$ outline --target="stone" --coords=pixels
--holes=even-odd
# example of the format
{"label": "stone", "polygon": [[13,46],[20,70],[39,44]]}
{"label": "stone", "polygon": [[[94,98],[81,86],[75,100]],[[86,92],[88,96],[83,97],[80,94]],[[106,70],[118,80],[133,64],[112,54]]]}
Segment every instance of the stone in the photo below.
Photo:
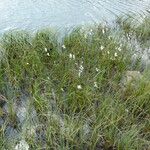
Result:
{"label": "stone", "polygon": [[140,80],[142,78],[142,74],[138,71],[127,71],[125,75],[126,79],[126,83],[129,83],[134,80]]}
{"label": "stone", "polygon": [[18,103],[15,104],[15,109],[17,117],[19,121],[19,123],[22,127],[29,121],[31,125],[31,121],[32,122],[33,122],[32,124],[39,122],[38,121],[37,113],[35,108],[34,107],[33,105],[31,109],[30,102],[30,97],[24,94],[22,94],[18,102]]}
{"label": "stone", "polygon": [[22,130],[26,131],[27,136],[31,137],[35,137],[36,133],[36,126],[32,125],[31,125],[27,127],[25,125],[25,129]]}
{"label": "stone", "polygon": [[29,150],[29,146],[27,142],[25,140],[21,140],[15,147],[15,150]]}
{"label": "stone", "polygon": [[127,90],[129,85],[132,89],[137,89],[138,88],[138,84],[139,82],[137,81],[141,80],[141,79],[143,75],[138,71],[126,71],[126,72],[122,78],[121,82],[120,83],[121,89],[124,91],[126,91],[126,88]]}
{"label": "stone", "polygon": [[21,124],[24,123],[24,122],[26,118],[27,112],[27,108],[25,107],[22,106],[18,107],[16,114],[19,120],[19,121]]}
{"label": "stone", "polygon": [[123,77],[121,82],[123,85],[127,85],[132,82],[139,80],[142,78],[142,74],[138,71],[126,71],[125,75]]}
{"label": "stone", "polygon": [[9,126],[6,127],[5,132],[5,136],[8,141],[10,140],[14,140],[19,138],[19,134],[18,130],[9,125]]}

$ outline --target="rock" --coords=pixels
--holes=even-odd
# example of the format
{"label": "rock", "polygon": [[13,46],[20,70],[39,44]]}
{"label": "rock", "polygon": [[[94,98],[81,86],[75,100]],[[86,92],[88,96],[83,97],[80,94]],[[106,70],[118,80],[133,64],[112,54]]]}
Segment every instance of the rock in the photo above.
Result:
{"label": "rock", "polygon": [[29,150],[29,146],[27,142],[25,140],[21,140],[15,147],[15,150]]}
{"label": "rock", "polygon": [[31,125],[27,127],[24,127],[26,128],[22,130],[26,131],[26,135],[30,137],[35,137],[36,133],[36,126]]}
{"label": "rock", "polygon": [[17,112],[16,114],[19,120],[19,121],[21,124],[24,123],[25,119],[26,119],[27,111],[26,107],[18,107]]}
{"label": "rock", "polygon": [[150,47],[149,49],[145,49],[142,54],[141,58],[142,62],[141,62],[143,66],[144,69],[143,70],[148,68],[150,65]]}
{"label": "rock", "polygon": [[142,74],[138,71],[128,71],[126,72],[127,82],[131,82],[133,80],[140,80],[142,78]]}
{"label": "rock", "polygon": [[[122,96],[123,100],[126,96],[124,95],[128,94],[126,95],[130,94],[128,92],[132,89],[133,90],[137,90],[139,83],[138,81],[142,78],[143,75],[138,71],[126,71],[126,72],[122,78],[121,82],[120,83],[121,90],[123,93],[123,98]],[[130,89],[129,91],[127,90]]]}
{"label": "rock", "polygon": [[5,132],[5,137],[9,140],[15,140],[19,138],[19,132],[16,130],[18,129],[16,129],[9,125],[9,126],[6,127]]}
{"label": "rock", "polygon": [[86,122],[83,127],[83,133],[84,137],[88,138],[88,136],[90,132],[90,127],[89,122]]}
{"label": "rock", "polygon": [[123,86],[127,85],[132,82],[133,84],[133,82],[136,83],[134,81],[140,80],[142,78],[142,74],[138,71],[126,71],[126,72],[123,78],[122,79],[121,84],[122,82]]}
{"label": "rock", "polygon": [[42,126],[39,126],[36,128],[36,132],[35,141],[39,143],[39,142],[42,143],[43,147],[46,143],[46,133],[45,126],[44,125],[40,125]]}
{"label": "rock", "polygon": [[32,124],[39,122],[38,121],[37,113],[33,105],[31,109],[31,107],[30,104],[31,106],[30,101],[30,97],[24,94],[22,94],[18,102],[18,103],[15,104],[15,108],[17,117],[19,121],[19,123],[22,127],[23,126],[29,121],[31,125],[31,121],[32,122],[33,122]]}

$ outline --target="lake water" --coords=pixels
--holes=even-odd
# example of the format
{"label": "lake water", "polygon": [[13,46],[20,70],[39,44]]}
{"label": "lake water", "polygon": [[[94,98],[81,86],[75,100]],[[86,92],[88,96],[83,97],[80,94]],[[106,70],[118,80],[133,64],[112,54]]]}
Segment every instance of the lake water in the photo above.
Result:
{"label": "lake water", "polygon": [[146,13],[150,6],[150,0],[0,0],[0,33],[10,29],[17,29],[15,28],[24,29],[37,29],[42,27],[53,26],[63,27],[74,26],[80,24],[84,24],[94,22],[106,21],[111,22],[117,16],[122,14],[133,13],[133,16],[137,15],[140,17]]}

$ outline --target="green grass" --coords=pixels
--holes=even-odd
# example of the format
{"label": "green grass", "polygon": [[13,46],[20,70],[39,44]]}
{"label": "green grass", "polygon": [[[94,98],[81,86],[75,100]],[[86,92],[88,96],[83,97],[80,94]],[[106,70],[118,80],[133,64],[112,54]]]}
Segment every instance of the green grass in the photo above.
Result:
{"label": "green grass", "polygon": [[[128,43],[122,44],[118,44],[121,43],[112,37],[112,29],[108,27],[103,27],[99,24],[88,29],[83,29],[79,27],[75,29],[64,37],[61,44],[58,39],[59,34],[52,30],[42,30],[33,35],[24,31],[17,31],[4,34],[1,40],[1,45],[4,55],[1,61],[0,76],[0,93],[6,97],[8,105],[10,106],[7,119],[4,127],[1,127],[0,144],[0,149],[6,148],[11,149],[19,141],[15,141],[11,144],[4,142],[8,139],[4,136],[6,125],[11,124],[16,130],[21,130],[17,125],[17,121],[15,111],[13,104],[19,101],[22,92],[26,92],[29,96],[30,104],[30,108],[34,107],[37,112],[37,116],[39,121],[36,125],[36,133],[38,133],[38,138],[33,131],[32,137],[26,130],[22,134],[22,136],[33,150],[45,148],[45,149],[64,150],[97,150],[102,148],[106,150],[114,149],[121,150],[145,150],[150,148],[150,123],[149,119],[150,111],[150,82],[149,78],[150,74],[149,70],[144,70],[142,78],[134,81],[134,84],[130,84],[123,87],[121,83],[123,77],[127,71],[133,69],[138,71],[139,67],[135,65],[131,67],[132,62],[131,58],[133,51],[128,45]],[[149,37],[146,32],[145,34],[140,34],[140,38],[144,41]],[[30,121],[30,111],[26,119]],[[141,32],[137,27],[136,31]],[[42,134],[45,137],[42,139]],[[26,125],[31,126],[30,123]]]}
{"label": "green grass", "polygon": [[116,22],[117,22],[117,23],[124,32],[125,36],[128,37],[130,36],[131,37],[135,36],[137,40],[142,44],[140,45],[145,45],[149,47],[150,45],[149,46],[150,36],[150,17],[148,16],[147,16],[144,18],[143,18],[142,22],[137,20],[135,22],[135,19],[131,16],[126,17],[122,16],[124,17],[119,17]]}

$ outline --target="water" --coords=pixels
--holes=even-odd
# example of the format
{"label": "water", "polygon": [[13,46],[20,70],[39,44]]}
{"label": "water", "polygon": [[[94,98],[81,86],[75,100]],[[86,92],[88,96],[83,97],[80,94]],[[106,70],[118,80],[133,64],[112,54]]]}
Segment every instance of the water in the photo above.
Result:
{"label": "water", "polygon": [[10,29],[17,29],[15,28],[24,29],[37,29],[42,27],[53,26],[63,27],[74,26],[80,24],[88,24],[86,23],[105,21],[103,20],[110,22],[117,16],[121,14],[133,13],[134,15],[132,16],[139,15],[140,18],[142,16],[141,15],[145,14],[150,5],[150,0],[60,0],[6,0],[0,0],[0,33]]}

